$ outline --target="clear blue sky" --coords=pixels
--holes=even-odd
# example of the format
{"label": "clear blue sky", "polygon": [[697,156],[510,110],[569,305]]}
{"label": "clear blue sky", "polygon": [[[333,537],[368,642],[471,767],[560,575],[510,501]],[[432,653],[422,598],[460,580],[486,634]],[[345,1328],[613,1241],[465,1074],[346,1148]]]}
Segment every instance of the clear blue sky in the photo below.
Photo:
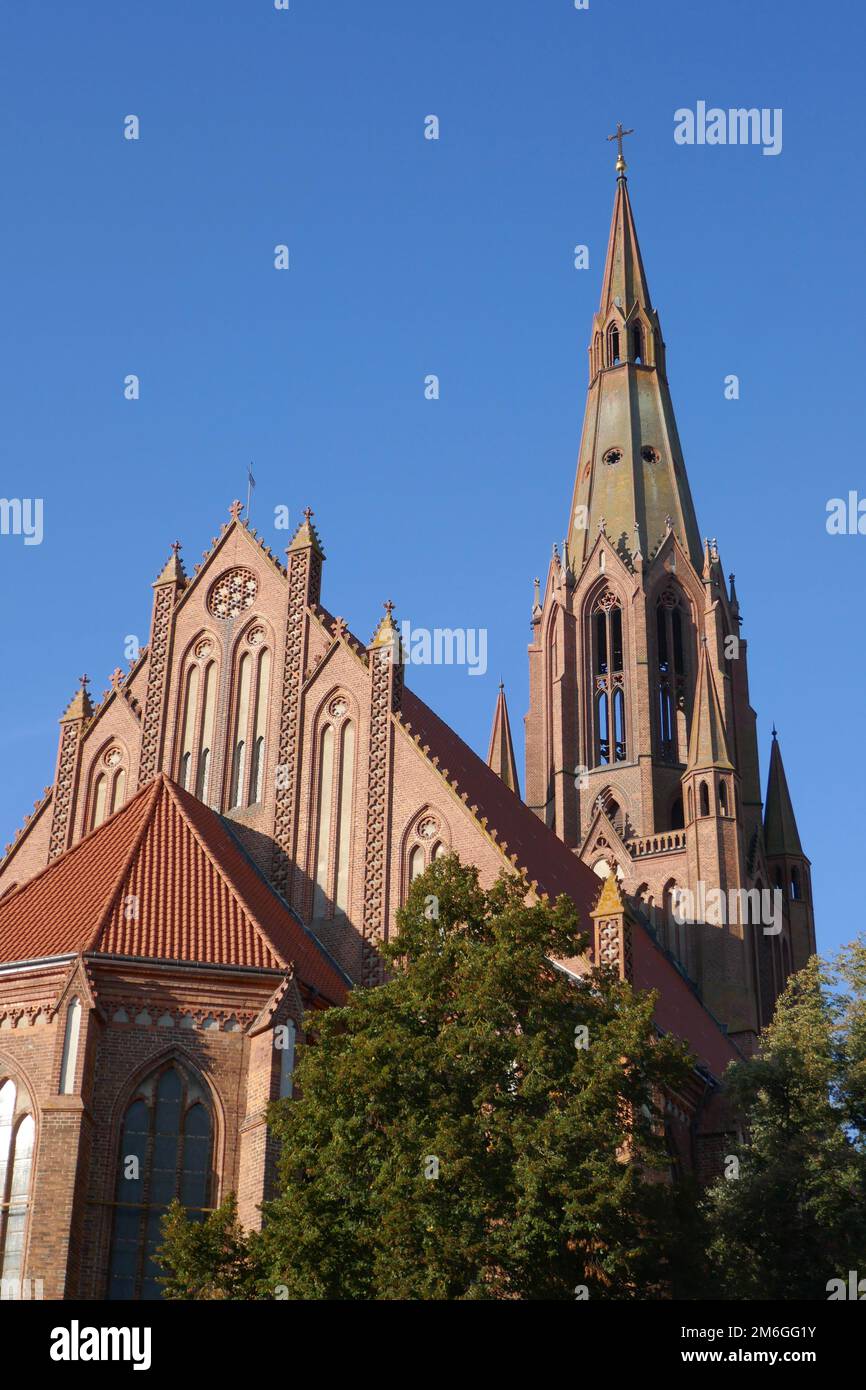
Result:
{"label": "clear blue sky", "polygon": [[[586,344],[597,297],[615,181],[608,135],[618,119],[637,130],[627,143],[630,187],[652,293],[663,320],[675,406],[702,532],[718,537],[725,568],[736,570],[766,777],[770,724],[777,722],[804,845],[813,862],[819,941],[826,950],[855,931],[863,839],[864,537],[828,537],[826,499],[866,487],[860,426],[863,372],[863,9],[858,4],[595,0],[582,12],[569,0],[296,0],[282,13],[268,0],[90,0],[85,4],[5,5],[0,16],[3,333],[0,496],[44,498],[46,535],[40,547],[0,536],[4,610],[0,699],[0,841],[8,840],[53,773],[58,717],[86,669],[99,696],[130,632],[147,641],[152,582],[176,536],[190,568],[243,490],[248,459],[257,477],[253,516],[275,548],[287,542],[271,525],[274,505],[314,506],[327,554],[323,601],[367,639],[388,596],[414,625],[487,627],[491,644],[486,678],[441,666],[409,673],[416,689],[482,753],[501,671],[521,747],[532,583],[566,526],[586,380]],[[783,108],[783,150],[675,145],[673,112],[697,104]],[[290,245],[291,270],[273,270],[274,244]],[[590,246],[590,271],[572,268],[574,244]],[[141,400],[123,400],[126,374],[140,375]],[[740,375],[741,400],[724,400],[725,374]],[[441,400],[423,399],[427,373],[440,375]],[[127,114],[141,118],[140,141],[122,138]],[[439,142],[422,138],[427,114],[442,122]]]}

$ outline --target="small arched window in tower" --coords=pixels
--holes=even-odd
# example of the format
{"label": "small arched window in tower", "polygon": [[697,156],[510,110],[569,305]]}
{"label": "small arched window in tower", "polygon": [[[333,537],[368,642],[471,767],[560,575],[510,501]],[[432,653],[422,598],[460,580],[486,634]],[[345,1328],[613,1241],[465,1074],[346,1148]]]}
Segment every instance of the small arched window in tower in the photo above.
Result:
{"label": "small arched window in tower", "polygon": [[201,731],[199,739],[198,760],[196,778],[196,794],[199,799],[206,802],[209,792],[216,698],[216,665],[211,661],[205,669],[202,705],[202,714]]}
{"label": "small arched window in tower", "polygon": [[617,325],[614,321],[610,326],[608,330],[607,340],[608,344],[608,366],[614,366],[618,364],[620,360],[620,339],[619,330]]}
{"label": "small arched window in tower", "polygon": [[783,874],[781,868],[777,867],[774,872],[774,887],[780,891],[783,891]]}
{"label": "small arched window in tower", "polygon": [[162,1242],[161,1223],[170,1203],[176,1199],[192,1213],[202,1213],[210,1208],[212,1125],[209,1101],[200,1083],[175,1061],[153,1073],[138,1088],[125,1113],[119,1145],[108,1292],[108,1299],[159,1299],[163,1291],[158,1281],[163,1272],[155,1260],[156,1250]]}
{"label": "small arched window in tower", "polygon": [[684,819],[683,802],[682,797],[677,797],[672,804],[670,818],[670,829],[677,830],[684,828]]}
{"label": "small arched window in tower", "polygon": [[720,779],[718,790],[719,810],[720,815],[725,816],[729,815],[728,800],[728,794],[727,785],[724,779]]}
{"label": "small arched window in tower", "polygon": [[701,816],[708,816],[710,813],[709,790],[706,782],[702,781],[700,785],[699,798],[700,796],[700,812]]}
{"label": "small arched window in tower", "polygon": [[250,653],[245,653],[239,662],[237,693],[234,726],[235,733],[232,760],[230,799],[230,808],[242,805],[247,744],[247,727],[249,715],[252,672],[252,658]]}
{"label": "small arched window in tower", "polygon": [[635,362],[640,363],[644,362],[644,340],[643,327],[640,322],[636,322],[632,328],[632,354]]}
{"label": "small arched window in tower", "polygon": [[97,777],[93,790],[93,800],[91,818],[91,829],[95,828],[102,824],[107,814],[108,794],[108,776],[101,772]]}
{"label": "small arched window in tower", "polygon": [[802,895],[800,873],[799,869],[794,865],[791,870],[790,885],[790,896],[792,900],[797,901],[801,900]]}
{"label": "small arched window in tower", "polygon": [[80,998],[74,997],[70,1002],[67,1009],[63,1051],[61,1065],[60,1094],[74,1094],[82,1009]]}
{"label": "small arched window in tower", "polygon": [[689,824],[694,820],[694,803],[693,790],[691,786],[688,787],[688,810]]}

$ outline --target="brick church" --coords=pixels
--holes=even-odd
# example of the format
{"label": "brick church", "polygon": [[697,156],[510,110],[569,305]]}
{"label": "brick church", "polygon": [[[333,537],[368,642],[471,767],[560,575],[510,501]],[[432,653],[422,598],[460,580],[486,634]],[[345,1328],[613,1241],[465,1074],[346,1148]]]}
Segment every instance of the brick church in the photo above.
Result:
{"label": "brick church", "polygon": [[[528,895],[571,896],[590,939],[590,956],[658,994],[657,1027],[687,1039],[696,1059],[688,1091],[665,1098],[672,1166],[711,1172],[727,1140],[721,1077],[728,1062],[752,1048],[785,980],[815,949],[810,880],[776,739],[762,803],[755,715],[749,704],[746,651],[733,576],[726,582],[716,541],[701,543],[670,397],[660,320],[649,295],[621,156],[599,309],[592,324],[586,409],[568,528],[532,605],[524,799],[521,794],[504,691],[500,689],[486,761],[404,684],[396,619],[389,603],[367,643],[323,604],[324,546],[308,511],[281,561],[246,523],[237,502],[203,560],[189,575],[175,546],[154,583],[149,643],[95,703],[85,678],[61,717],[55,776],[0,862],[0,1274],[7,1292],[28,1279],[49,1298],[158,1298],[153,1252],[171,1198],[205,1211],[236,1191],[241,1220],[253,1226],[273,1173],[267,1103],[291,1094],[294,1050],[304,1015],[382,980],[377,942],[388,937],[411,880],[438,856],[454,850],[490,883],[502,872],[521,876]],[[782,903],[773,933],[748,914],[704,910],[710,889],[722,901]],[[696,920],[680,920],[685,889],[700,908]],[[579,977],[588,961],[578,956],[560,964]]]}

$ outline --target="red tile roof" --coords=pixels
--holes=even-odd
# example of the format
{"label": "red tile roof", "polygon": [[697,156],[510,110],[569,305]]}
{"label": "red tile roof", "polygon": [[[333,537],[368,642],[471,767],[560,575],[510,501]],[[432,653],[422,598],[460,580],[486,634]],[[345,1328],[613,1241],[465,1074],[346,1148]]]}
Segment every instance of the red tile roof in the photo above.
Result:
{"label": "red tile roof", "polygon": [[0,901],[0,961],[7,962],[80,952],[265,969],[283,969],[294,963],[299,980],[337,1003],[344,999],[348,983],[340,969],[258,871],[219,816],[161,773],[113,816],[54,861],[45,870]]}
{"label": "red tile roof", "polygon": [[570,896],[580,912],[582,929],[589,931],[589,914],[595,905],[600,888],[598,877],[535,814],[467,744],[409,689],[405,687],[401,704],[401,721],[429,759],[438,758],[437,767],[460,797],[465,793],[467,807],[476,807],[475,817],[479,822],[486,817],[486,830],[508,859],[515,855],[517,868],[525,872],[530,883],[536,882],[538,891],[554,899],[561,893]]}

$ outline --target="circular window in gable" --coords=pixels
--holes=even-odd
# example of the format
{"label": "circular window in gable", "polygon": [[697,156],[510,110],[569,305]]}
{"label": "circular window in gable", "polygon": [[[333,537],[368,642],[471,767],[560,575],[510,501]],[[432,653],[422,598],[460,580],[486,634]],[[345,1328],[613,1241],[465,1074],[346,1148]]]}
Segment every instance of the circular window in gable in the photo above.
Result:
{"label": "circular window in gable", "polygon": [[213,616],[223,619],[234,618],[251,606],[257,596],[258,584],[256,577],[249,569],[237,568],[226,572],[217,579],[208,596],[208,608]]}

